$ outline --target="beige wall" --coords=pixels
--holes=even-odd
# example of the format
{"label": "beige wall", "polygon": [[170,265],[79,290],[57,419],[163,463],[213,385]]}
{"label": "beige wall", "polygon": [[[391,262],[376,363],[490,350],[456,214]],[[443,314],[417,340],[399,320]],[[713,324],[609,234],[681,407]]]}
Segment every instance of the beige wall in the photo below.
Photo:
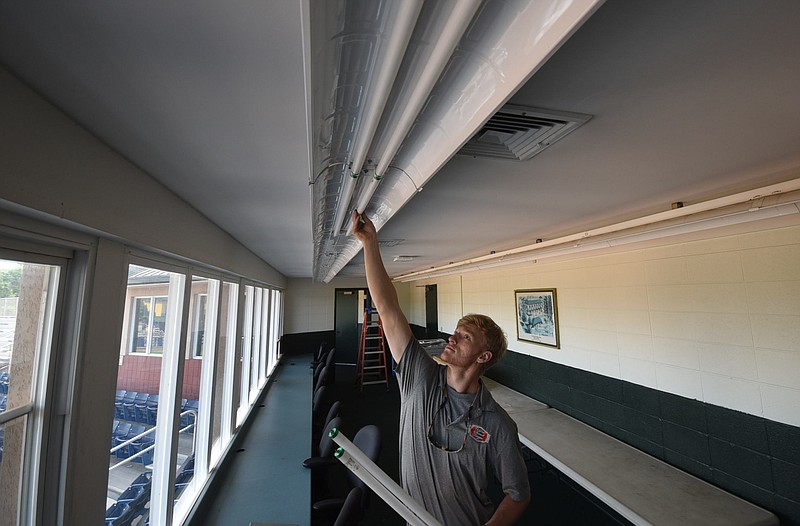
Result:
{"label": "beige wall", "polygon": [[292,334],[334,330],[335,289],[340,288],[366,288],[366,280],[362,278],[335,278],[328,283],[319,283],[307,278],[289,278],[287,282],[286,294],[284,305],[284,334]]}
{"label": "beige wall", "polygon": [[[539,263],[445,277],[425,283],[437,282],[440,330],[451,332],[461,314],[481,311],[493,317],[508,333],[510,350],[793,425],[800,425],[800,234],[800,226],[791,226],[614,254],[550,263]],[[514,289],[557,288],[561,350],[516,340]],[[411,312],[424,312],[424,295],[414,295]]]}

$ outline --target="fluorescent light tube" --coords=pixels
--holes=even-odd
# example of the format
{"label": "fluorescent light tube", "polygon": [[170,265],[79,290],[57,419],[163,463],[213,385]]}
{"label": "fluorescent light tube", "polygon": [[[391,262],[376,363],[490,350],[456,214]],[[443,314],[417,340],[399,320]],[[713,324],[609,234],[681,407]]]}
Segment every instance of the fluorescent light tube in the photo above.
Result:
{"label": "fluorescent light tube", "polygon": [[[356,180],[360,175],[370,146],[408,43],[422,6],[422,0],[403,0],[383,3],[392,11],[384,18],[392,24],[386,29],[385,34],[379,32],[378,39],[380,46],[372,64],[373,70],[364,90],[365,99],[360,111],[356,126],[355,139],[349,158],[349,174],[345,173],[333,223],[332,236],[338,236],[345,218],[351,210],[350,204],[354,191]],[[372,52],[368,47],[364,53]]]}

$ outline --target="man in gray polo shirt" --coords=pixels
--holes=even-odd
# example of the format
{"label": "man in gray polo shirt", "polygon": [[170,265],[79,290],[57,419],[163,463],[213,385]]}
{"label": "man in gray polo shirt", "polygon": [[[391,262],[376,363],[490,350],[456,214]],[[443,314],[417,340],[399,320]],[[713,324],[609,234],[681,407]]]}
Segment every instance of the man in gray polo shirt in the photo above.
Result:
{"label": "man in gray polo shirt", "polygon": [[[496,404],[479,379],[483,372],[499,360],[507,346],[502,330],[489,318],[481,315],[468,315],[461,319],[440,357],[445,366],[438,365],[417,342],[400,307],[396,292],[382,262],[375,227],[367,217],[353,212],[354,232],[364,247],[366,277],[372,299],[380,315],[384,333],[397,366],[401,397],[400,434],[400,474],[403,487],[445,526],[511,525],[521,516],[531,499],[526,467],[522,458],[516,425],[504,410]],[[493,478],[499,481],[505,496],[496,509],[485,492]]]}

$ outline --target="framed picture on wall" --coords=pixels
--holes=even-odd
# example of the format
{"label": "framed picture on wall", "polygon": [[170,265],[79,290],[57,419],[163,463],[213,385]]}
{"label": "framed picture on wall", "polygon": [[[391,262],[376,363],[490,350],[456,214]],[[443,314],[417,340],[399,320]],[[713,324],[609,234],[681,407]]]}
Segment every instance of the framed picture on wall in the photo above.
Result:
{"label": "framed picture on wall", "polygon": [[515,290],[515,298],[517,329],[517,339],[521,341],[536,343],[560,349],[556,288],[546,289]]}

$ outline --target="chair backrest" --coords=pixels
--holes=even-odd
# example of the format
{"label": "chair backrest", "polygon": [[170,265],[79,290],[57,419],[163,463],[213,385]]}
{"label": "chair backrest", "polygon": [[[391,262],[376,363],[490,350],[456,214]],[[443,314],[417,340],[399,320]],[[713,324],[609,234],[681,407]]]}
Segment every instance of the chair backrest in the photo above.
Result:
{"label": "chair backrest", "polygon": [[323,427],[326,427],[330,421],[334,418],[338,416],[340,407],[341,407],[341,402],[337,400],[330,407],[325,419],[323,423]]}
{"label": "chair backrest", "polygon": [[329,422],[324,429],[319,443],[318,452],[318,457],[328,457],[332,456],[335,449],[335,443],[328,435],[333,428],[341,429],[342,421],[342,417],[335,417]]}
{"label": "chair backrest", "polygon": [[128,435],[133,424],[129,422],[120,422],[114,431],[112,436],[119,438],[125,437]]}
{"label": "chair backrest", "polygon": [[152,471],[147,471],[140,474],[131,484],[133,486],[139,485],[143,486],[147,486],[151,484],[152,475]]}
{"label": "chair backrest", "polygon": [[315,387],[325,386],[329,384],[331,379],[332,371],[332,366],[326,364],[323,368],[316,382]]}
{"label": "chair backrest", "polygon": [[316,389],[318,382],[319,378],[322,371],[325,367],[325,363],[323,362],[319,362],[314,368],[312,384]]}
{"label": "chair backrest", "polygon": [[331,365],[332,364],[335,357],[335,353],[336,349],[332,348],[326,357],[326,367]]}
{"label": "chair backrest", "polygon": [[129,430],[128,435],[127,433],[127,438],[132,438],[141,434],[146,430],[145,426],[141,424],[133,424]]}
{"label": "chair backrest", "polygon": [[359,517],[361,510],[362,490],[358,487],[354,487],[349,492],[339,513],[333,526],[343,526],[354,525]]}
{"label": "chair backrest", "polygon": [[[380,429],[374,425],[368,425],[361,428],[352,439],[352,443],[366,455],[371,460],[376,463],[380,454],[381,446],[381,436]],[[352,471],[348,470],[347,475],[352,487],[357,487],[361,488],[362,494],[361,504],[362,508],[366,508],[369,504],[370,491],[364,482],[355,475]]]}
{"label": "chair backrest", "polygon": [[318,414],[321,409],[324,396],[327,389],[326,385],[321,385],[315,390],[312,402],[312,417]]}

